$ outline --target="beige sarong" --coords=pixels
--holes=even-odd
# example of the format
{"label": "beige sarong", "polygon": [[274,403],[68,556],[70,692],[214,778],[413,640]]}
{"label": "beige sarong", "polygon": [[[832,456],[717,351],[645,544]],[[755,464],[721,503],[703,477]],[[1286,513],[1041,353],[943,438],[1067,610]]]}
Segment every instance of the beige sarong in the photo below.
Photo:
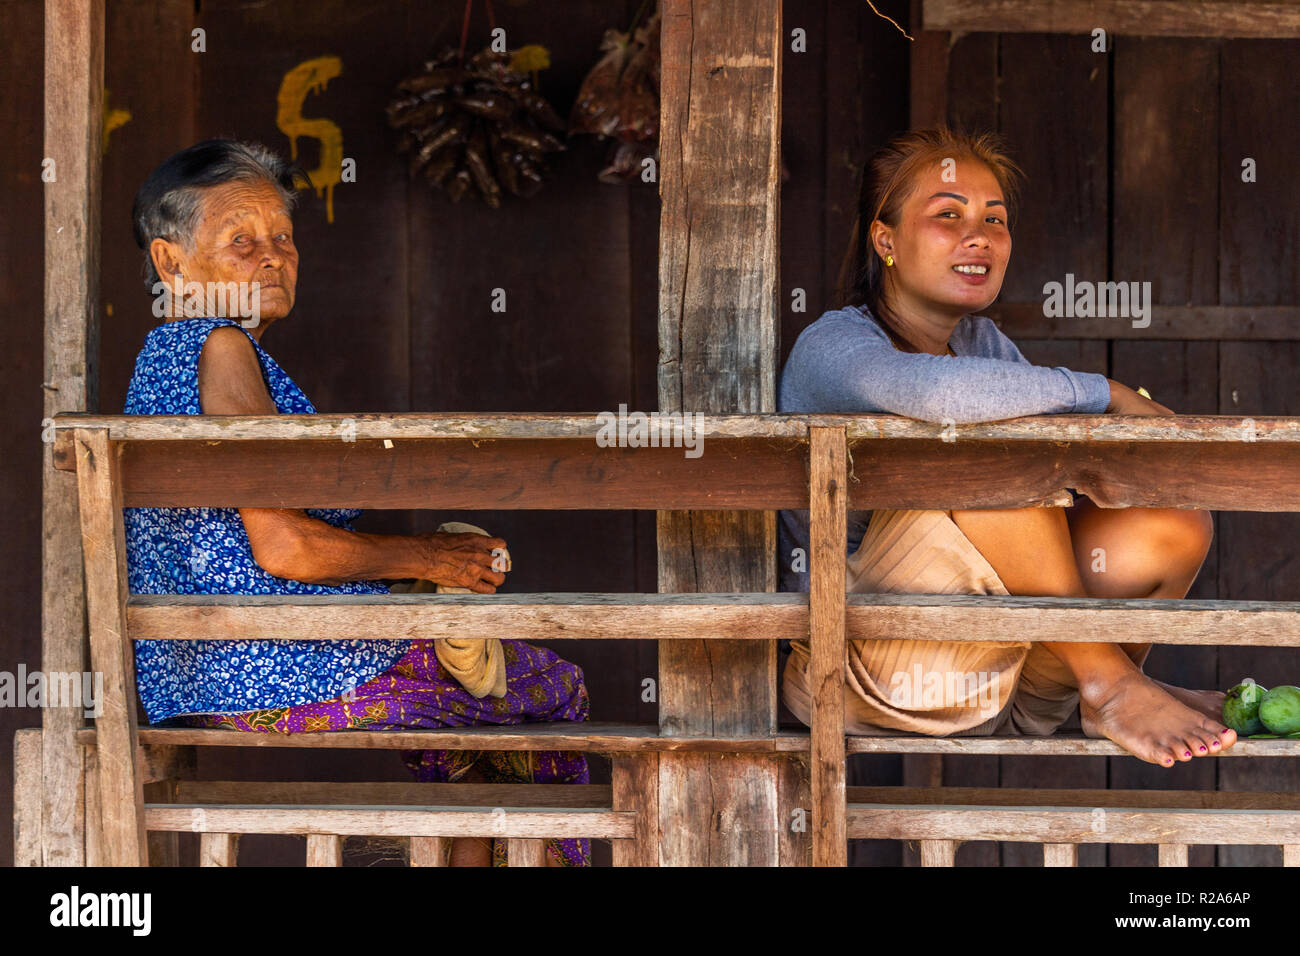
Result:
{"label": "beige sarong", "polygon": [[[902,732],[935,736],[1050,735],[1074,713],[1079,698],[1070,669],[1040,644],[1010,640],[997,643],[899,639],[846,641],[846,734],[877,735]],[[875,510],[859,548],[847,561],[847,591],[857,593],[941,594],[1009,594],[996,572],[944,510]],[[783,674],[783,701],[803,723],[811,723],[808,640],[795,639]]]}

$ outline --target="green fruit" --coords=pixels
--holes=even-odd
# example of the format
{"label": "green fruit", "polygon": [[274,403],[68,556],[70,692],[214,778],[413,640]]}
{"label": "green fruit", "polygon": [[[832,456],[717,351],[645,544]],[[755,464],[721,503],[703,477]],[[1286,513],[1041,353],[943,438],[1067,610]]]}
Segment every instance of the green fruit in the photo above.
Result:
{"label": "green fruit", "polygon": [[1279,734],[1288,734],[1300,731],[1300,688],[1292,685],[1282,685],[1266,692],[1263,696],[1259,706],[1259,718],[1269,731]]}
{"label": "green fruit", "polygon": [[1250,735],[1259,733],[1264,730],[1265,725],[1261,720],[1259,714],[1261,702],[1267,695],[1267,689],[1248,678],[1245,681],[1233,687],[1226,693],[1222,708],[1222,715],[1225,723],[1240,735]]}

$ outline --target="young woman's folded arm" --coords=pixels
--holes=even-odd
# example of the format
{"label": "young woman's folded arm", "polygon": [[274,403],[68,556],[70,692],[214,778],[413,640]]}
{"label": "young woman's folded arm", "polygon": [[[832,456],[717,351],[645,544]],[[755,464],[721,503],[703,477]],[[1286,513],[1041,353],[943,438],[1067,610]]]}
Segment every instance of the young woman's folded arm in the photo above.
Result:
{"label": "young woman's folded arm", "polygon": [[896,350],[885,336],[859,333],[854,335],[818,335],[797,343],[786,373],[792,380],[782,385],[798,404],[846,412],[884,412],[932,422],[952,421],[959,424],[1058,413],[1101,414],[1110,404],[1109,380],[1104,375],[1029,364],[1015,349],[1004,350],[1005,358],[939,356],[926,353],[909,353]]}

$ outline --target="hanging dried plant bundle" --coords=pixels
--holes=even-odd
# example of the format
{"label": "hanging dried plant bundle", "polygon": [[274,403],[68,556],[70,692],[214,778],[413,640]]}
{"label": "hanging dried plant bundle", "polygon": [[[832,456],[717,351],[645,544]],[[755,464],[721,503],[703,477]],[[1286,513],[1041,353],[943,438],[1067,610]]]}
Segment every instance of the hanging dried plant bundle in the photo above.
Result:
{"label": "hanging dried plant bundle", "polygon": [[660,68],[660,14],[657,8],[646,21],[632,31],[607,30],[601,44],[604,54],[583,80],[570,117],[570,132],[595,134],[617,140],[610,163],[598,176],[603,182],[624,182],[639,176],[644,158],[658,156]]}
{"label": "hanging dried plant bundle", "polygon": [[565,121],[537,91],[534,77],[538,64],[545,66],[545,51],[539,47],[525,47],[513,55],[485,49],[461,63],[457,49],[447,48],[418,72],[400,82],[386,111],[390,125],[403,132],[398,152],[409,153],[410,176],[422,172],[432,185],[445,190],[456,203],[472,188],[492,208],[499,207],[503,190],[517,196],[530,197],[539,190],[548,171],[547,155],[564,149]]}

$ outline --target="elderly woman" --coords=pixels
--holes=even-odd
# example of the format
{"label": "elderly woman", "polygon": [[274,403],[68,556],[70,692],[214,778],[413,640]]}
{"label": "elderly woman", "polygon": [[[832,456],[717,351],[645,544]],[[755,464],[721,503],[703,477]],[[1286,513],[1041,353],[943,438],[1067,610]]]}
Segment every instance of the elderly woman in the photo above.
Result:
{"label": "elderly woman", "polygon": [[[262,146],[210,139],[164,161],[139,189],[133,212],[135,239],[144,251],[147,286],[189,290],[189,298],[165,298],[167,320],[149,333],[135,365],[124,412],[131,415],[315,413],[306,395],[262,347],[265,331],[289,314],[294,304],[299,258],[291,216],[300,172]],[[136,641],[137,685],[148,719],[252,732],[301,733],[352,728],[419,728],[586,719],[589,704],[581,670],[547,650],[516,641],[478,642],[480,667],[438,660],[443,641],[322,641],[240,640],[236,641]],[[372,534],[352,530],[357,509],[133,508],[125,512],[130,592],[176,594],[349,594],[390,592],[385,582],[410,579],[487,594],[504,583],[504,540],[478,533]],[[512,754],[416,751],[402,755],[420,781],[589,782],[582,754],[550,752]],[[259,306],[253,318],[212,317],[198,289],[250,289],[255,282],[259,292],[238,297]],[[548,842],[550,864],[586,865],[590,860],[587,840]],[[491,848],[483,841],[455,840],[452,865],[487,865]],[[498,840],[494,862],[504,862],[504,846]]]}
{"label": "elderly woman", "polygon": [[[965,136],[943,129],[914,131],[874,155],[863,174],[853,254],[856,280],[848,306],[825,314],[801,333],[783,370],[777,407],[784,412],[886,412],[934,422],[968,423],[1056,413],[1171,415],[1171,410],[1100,374],[1031,365],[991,320],[977,315],[997,298],[1011,253],[1010,211],[1020,172],[991,135]],[[846,663],[846,725],[851,733],[911,732],[930,735],[1051,734],[1078,710],[1085,735],[1109,738],[1144,761],[1166,766],[1224,752],[1237,738],[1221,721],[1222,693],[1172,687],[1142,673],[1149,644],[1024,642],[1009,633],[1004,643],[897,640],[850,640]],[[1122,598],[1185,598],[1213,539],[1209,512],[1168,508],[1101,509],[1081,495],[1072,507],[993,510],[881,510],[849,513],[848,591],[878,593],[970,593]],[[784,674],[783,698],[797,717],[809,721],[808,642],[795,640]],[[783,589],[808,590],[807,575],[789,566],[791,551],[808,546],[808,512],[782,512]]]}

